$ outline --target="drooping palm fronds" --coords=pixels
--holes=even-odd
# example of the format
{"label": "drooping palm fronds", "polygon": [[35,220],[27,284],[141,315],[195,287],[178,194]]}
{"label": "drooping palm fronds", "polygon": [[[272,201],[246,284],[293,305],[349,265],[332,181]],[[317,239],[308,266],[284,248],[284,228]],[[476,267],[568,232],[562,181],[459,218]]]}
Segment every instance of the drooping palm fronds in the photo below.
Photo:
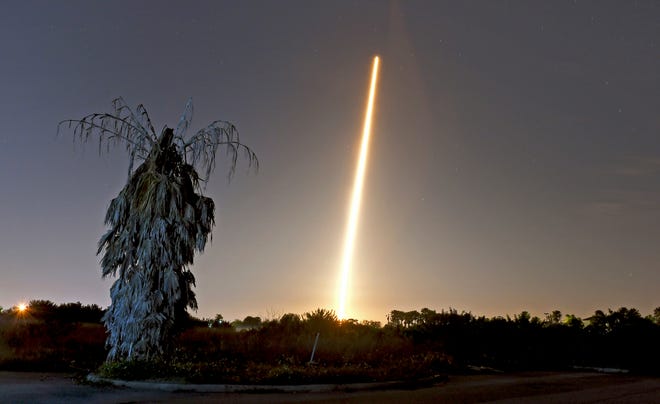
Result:
{"label": "drooping palm fronds", "polygon": [[[104,320],[108,333],[109,360],[122,359],[148,359],[161,356],[166,352],[178,320],[184,316],[186,308],[197,309],[197,304],[193,290],[195,279],[189,267],[193,262],[195,252],[203,252],[214,222],[214,204],[212,199],[201,195],[199,183],[207,180],[215,165],[215,155],[219,147],[226,146],[231,161],[230,176],[234,171],[240,151],[244,151],[250,165],[258,166],[256,155],[240,141],[235,126],[223,121],[215,121],[185,141],[184,136],[192,118],[192,101],[188,102],[176,130],[165,127],[160,136],[156,136],[150,119],[144,107],[138,106],[135,114],[120,97],[113,102],[114,112],[107,114],[90,114],[79,120],[61,121],[58,132],[64,124],[73,129],[74,139],[84,143],[94,135],[98,136],[100,152],[114,144],[123,143],[130,156],[129,175],[127,183],[116,198],[112,200],[106,214],[105,223],[110,227],[99,241],[98,254],[103,254],[101,261],[102,275],[118,277],[111,288],[112,303],[105,315]],[[205,170],[207,176],[202,180],[195,169],[196,164]],[[136,157],[140,163],[136,170],[132,168]]]}
{"label": "drooping palm fronds", "polygon": [[[99,152],[109,151],[110,147],[123,144],[130,157],[128,173],[130,177],[136,158],[143,161],[159,140],[145,107],[141,104],[133,111],[120,96],[112,101],[113,111],[109,113],[92,113],[80,119],[63,120],[58,125],[58,133],[64,128],[72,129],[75,141],[86,143],[92,136],[97,136]],[[201,181],[206,181],[215,167],[215,159],[218,148],[225,147],[231,162],[229,173],[230,178],[235,171],[239,154],[243,153],[249,165],[258,169],[259,162],[255,153],[247,146],[241,143],[238,131],[232,123],[218,119],[202,129],[186,140],[185,135],[193,117],[193,99],[189,99],[180,118],[173,136],[172,143],[176,145],[185,162],[204,171],[205,176]]]}

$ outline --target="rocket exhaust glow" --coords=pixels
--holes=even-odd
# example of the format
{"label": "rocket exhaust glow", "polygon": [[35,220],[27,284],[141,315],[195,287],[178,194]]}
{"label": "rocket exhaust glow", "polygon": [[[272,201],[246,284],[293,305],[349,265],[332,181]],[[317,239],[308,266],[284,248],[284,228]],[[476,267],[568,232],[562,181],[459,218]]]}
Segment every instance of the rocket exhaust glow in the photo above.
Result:
{"label": "rocket exhaust glow", "polygon": [[345,238],[340,280],[338,302],[339,306],[337,315],[341,319],[346,318],[346,304],[351,261],[353,253],[363,188],[365,171],[367,162],[369,142],[371,131],[373,108],[375,98],[379,64],[379,56],[374,56],[370,87],[358,162],[355,177]]}

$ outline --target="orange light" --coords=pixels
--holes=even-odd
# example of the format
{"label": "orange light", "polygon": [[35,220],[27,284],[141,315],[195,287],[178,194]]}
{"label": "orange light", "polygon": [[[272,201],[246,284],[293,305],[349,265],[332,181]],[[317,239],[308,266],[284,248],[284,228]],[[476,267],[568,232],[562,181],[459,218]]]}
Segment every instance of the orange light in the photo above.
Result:
{"label": "orange light", "polygon": [[371,81],[363,130],[360,151],[355,177],[345,239],[338,299],[338,315],[339,319],[346,319],[346,302],[348,294],[348,286],[350,271],[350,266],[353,253],[364,182],[364,177],[366,168],[374,102],[376,93],[376,87],[378,75],[379,57],[375,56],[373,62]]}
{"label": "orange light", "polygon": [[27,305],[24,303],[19,303],[17,307],[17,308],[20,314],[26,311],[27,309]]}

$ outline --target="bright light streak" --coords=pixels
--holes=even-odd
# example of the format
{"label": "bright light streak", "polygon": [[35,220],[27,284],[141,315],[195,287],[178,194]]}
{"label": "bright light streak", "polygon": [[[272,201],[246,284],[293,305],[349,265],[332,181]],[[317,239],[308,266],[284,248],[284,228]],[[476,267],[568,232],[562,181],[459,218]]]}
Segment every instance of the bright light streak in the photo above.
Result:
{"label": "bright light streak", "polygon": [[379,57],[374,56],[370,87],[358,162],[356,171],[347,225],[342,263],[338,302],[339,306],[337,315],[341,319],[346,318],[346,304],[351,263],[354,247],[363,189],[368,153],[369,142],[371,131],[373,107],[376,93],[376,87],[378,75]]}
{"label": "bright light streak", "polygon": [[25,312],[27,309],[27,305],[24,303],[19,303],[17,307],[18,311],[21,313]]}

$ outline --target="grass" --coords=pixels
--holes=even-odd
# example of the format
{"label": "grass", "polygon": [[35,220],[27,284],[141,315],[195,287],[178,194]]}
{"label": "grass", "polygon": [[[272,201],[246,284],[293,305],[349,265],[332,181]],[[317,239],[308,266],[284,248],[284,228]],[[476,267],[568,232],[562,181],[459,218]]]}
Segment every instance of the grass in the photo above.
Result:
{"label": "grass", "polygon": [[221,360],[202,362],[156,361],[127,361],[104,363],[99,369],[98,374],[103,377],[127,380],[143,380],[197,383],[288,385],[326,383],[339,384],[404,380],[418,380],[434,376],[447,370],[446,362],[440,355],[425,355],[410,357],[405,361],[397,361],[373,366],[367,363],[346,363],[342,365],[313,364],[265,363],[250,361]]}
{"label": "grass", "polygon": [[[197,383],[258,384],[279,384],[348,383],[427,378],[447,371],[450,367],[450,359],[440,352],[416,352],[412,339],[395,330],[348,322],[340,322],[332,318],[325,321],[266,322],[261,328],[237,332],[232,328],[194,327],[183,332],[176,341],[176,350],[169,359],[154,362],[126,361],[102,364],[98,372],[101,376],[129,380],[170,380]],[[308,363],[317,331],[320,335],[313,365]]]}
{"label": "grass", "polygon": [[[128,380],[165,380],[195,383],[265,384],[349,383],[424,378],[447,369],[449,361],[440,353],[416,353],[411,339],[395,331],[374,326],[340,322],[333,318],[322,321],[302,321],[296,316],[292,322],[273,321],[265,323],[258,329],[238,331],[230,327],[210,328],[203,326],[192,327],[180,334],[175,342],[175,350],[167,359],[147,362],[131,361],[105,363],[105,330],[101,324],[95,323],[53,321],[42,319],[0,317],[0,369],[17,370],[96,372],[102,376]],[[317,331],[320,335],[313,365],[308,363]]]}

